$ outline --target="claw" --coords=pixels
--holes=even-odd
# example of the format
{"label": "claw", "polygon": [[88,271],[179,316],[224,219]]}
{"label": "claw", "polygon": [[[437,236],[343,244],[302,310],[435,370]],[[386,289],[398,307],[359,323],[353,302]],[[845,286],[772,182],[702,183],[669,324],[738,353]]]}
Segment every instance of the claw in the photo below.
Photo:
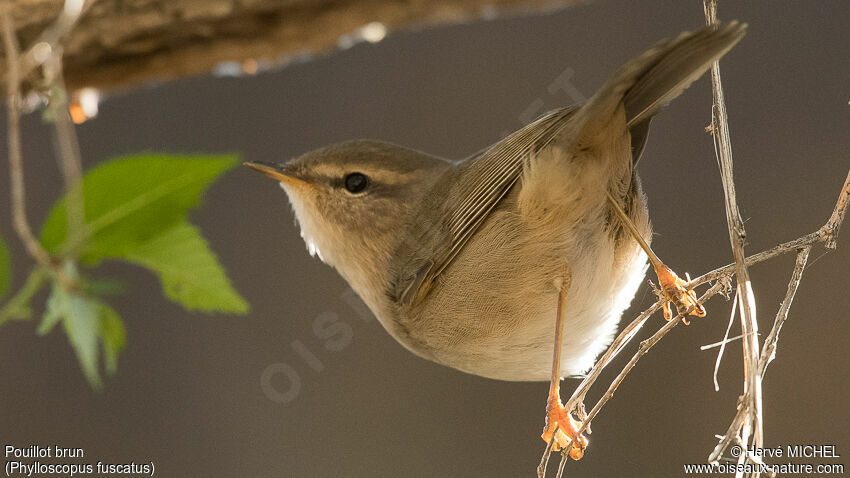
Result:
{"label": "claw", "polygon": [[[665,319],[669,321],[674,317],[670,306],[671,303],[675,305],[678,313],[685,313],[690,309],[689,315],[703,317],[707,314],[704,308],[699,302],[694,289],[686,289],[687,282],[678,277],[670,268],[663,264],[655,267],[662,296],[668,300],[663,306],[663,311]],[[682,320],[687,326],[690,323],[686,318]]]}
{"label": "claw", "polygon": [[569,448],[569,456],[574,460],[582,459],[584,451],[588,444],[587,438],[578,433],[581,423],[572,418],[572,417],[561,404],[559,400],[547,402],[547,411],[546,424],[543,431],[542,438],[548,443],[552,442],[552,450],[556,451]]}

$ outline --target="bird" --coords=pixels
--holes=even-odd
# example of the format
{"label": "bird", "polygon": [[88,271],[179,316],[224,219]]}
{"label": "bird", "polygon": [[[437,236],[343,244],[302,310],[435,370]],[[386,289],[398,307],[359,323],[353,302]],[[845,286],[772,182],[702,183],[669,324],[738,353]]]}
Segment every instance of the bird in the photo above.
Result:
{"label": "bird", "polygon": [[672,303],[681,314],[706,315],[693,290],[653,253],[647,201],[635,168],[643,152],[653,115],[684,91],[745,35],[747,25],[735,21],[713,24],[660,42],[626,63],[585,103],[555,109],[492,145],[461,160],[450,160],[390,143],[371,140],[354,140],[322,147],[283,163],[252,161],[244,164],[278,181],[284,189],[309,252],[339,272],[393,338],[415,355],[471,374],[504,381],[550,381],[543,438],[556,450],[565,449],[573,459],[581,459],[588,441],[578,430],[581,424],[560,402],[560,379],[584,373],[612,340],[622,315],[643,281],[649,260],[658,278],[668,320]]}

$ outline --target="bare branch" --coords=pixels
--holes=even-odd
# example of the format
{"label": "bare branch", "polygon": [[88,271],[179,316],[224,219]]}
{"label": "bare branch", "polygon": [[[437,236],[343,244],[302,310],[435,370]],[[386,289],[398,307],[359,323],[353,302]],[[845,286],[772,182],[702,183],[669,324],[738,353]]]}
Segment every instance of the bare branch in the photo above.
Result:
{"label": "bare branch", "polygon": [[721,342],[719,342],[719,348],[715,363],[713,374],[713,380],[715,391],[719,391],[718,373],[720,364],[724,353],[726,344],[729,342],[729,333],[733,324],[735,316],[735,311],[737,307],[738,295],[736,294],[734,298],[727,327],[724,333],[724,336]]}
{"label": "bare branch", "polygon": [[551,454],[552,448],[555,442],[554,436],[557,434],[560,428],[557,424],[553,433],[553,439],[548,442],[543,454],[539,465],[537,469],[538,478],[543,478],[545,477],[549,459]]}
{"label": "bare branch", "polygon": [[[589,413],[576,434],[578,435],[584,432],[601,409],[613,396],[619,386],[641,357],[642,357],[673,328],[679,324],[687,315],[691,311],[690,309],[679,314],[669,321],[651,336],[647,339],[641,342],[640,346],[636,352],[611,384],[605,393],[594,406]],[[700,297],[699,302],[703,303],[724,289],[721,281],[715,284]]]}
{"label": "bare branch", "polygon": [[[834,242],[846,211],[850,205],[850,170],[829,221],[817,231],[787,242],[778,245],[745,258],[745,265],[751,266],[790,252],[822,243],[827,247],[830,241]],[[645,310],[620,333],[578,386],[565,405],[566,410],[575,411],[583,401],[588,391],[598,378],[602,371],[631,340],[651,315],[660,309],[662,302],[658,301]],[[735,275],[736,263],[720,267],[691,280],[686,286],[690,289],[712,281],[727,280]]]}
{"label": "bare branch", "polygon": [[562,478],[567,460],[569,454],[565,453],[561,453],[561,457],[556,478]]}
{"label": "bare branch", "polygon": [[749,413],[746,407],[746,396],[740,396],[737,405],[737,411],[726,433],[721,437],[720,441],[709,456],[708,462],[713,464],[718,462],[721,456],[732,442],[737,441],[739,431],[742,427],[746,417]]}
{"label": "bare branch", "polygon": [[759,367],[759,376],[763,379],[767,366],[774,360],[776,347],[781,329],[788,317],[789,311],[799,285],[811,250],[811,245],[799,250],[797,255],[794,269],[787,290],[785,297],[781,304],[776,316],[773,326],[769,334],[764,343],[760,358]]}
{"label": "bare branch", "polygon": [[55,142],[56,151],[63,176],[65,189],[67,196],[68,237],[74,237],[83,229],[85,221],[83,190],[81,186],[82,170],[82,163],[78,140],[73,122],[70,117],[67,91],[65,87],[62,69],[62,47],[55,47],[53,56],[45,62],[43,70],[50,96],[48,106],[54,122]]}
{"label": "bare branch", "polygon": [[61,55],[61,51],[57,53],[56,49],[61,49],[60,43],[71,31],[86,9],[94,3],[83,0],[65,0],[62,11],[55,21],[43,31],[39,37],[21,57],[19,66],[20,70],[18,79],[26,78],[35,68]]}
{"label": "bare branch", "polygon": [[[748,267],[786,253],[819,243],[823,243],[825,248],[834,249],[842,222],[850,205],[850,171],[849,171],[839,195],[835,208],[826,224],[814,232],[745,258],[745,263]],[[702,275],[690,281],[686,287],[692,288],[711,281],[730,276],[735,270],[737,264],[729,264]]]}
{"label": "bare branch", "polygon": [[50,255],[41,245],[34,235],[27,219],[26,209],[20,126],[20,75],[18,65],[19,48],[12,23],[11,14],[12,5],[10,0],[5,0],[2,4],[2,23],[4,44],[6,55],[7,78],[8,138],[8,148],[10,171],[10,178],[11,204],[13,224],[17,234],[25,246],[30,256],[39,264],[50,270],[58,270],[55,266]]}
{"label": "bare branch", "polygon": [[603,355],[594,365],[575,390],[565,405],[565,409],[571,412],[577,411],[579,406],[584,400],[587,392],[593,384],[598,378],[602,371],[633,338],[651,315],[661,308],[663,302],[659,300],[654,304],[644,311],[625,328],[615,339]]}
{"label": "bare branch", "polygon": [[[583,413],[583,402],[588,391],[600,376],[601,372],[626,345],[633,339],[649,317],[661,307],[662,301],[657,301],[634,319],[618,336],[581,382],[565,405],[566,409],[578,415],[582,422],[579,434],[589,429],[592,421],[619,386],[640,358],[678,323],[686,315],[680,313],[648,339],[642,342],[639,349],[611,384],[605,394],[587,415]],[[831,232],[839,229],[847,208],[850,204],[848,192],[850,188],[850,175],[849,173],[829,222],[817,231],[745,258],[746,265],[752,265],[792,251],[798,251],[798,257],[794,275],[789,286],[789,291],[777,316],[777,320],[781,320],[779,329],[787,316],[793,294],[799,284],[805,264],[800,254],[811,249],[813,245],[827,242],[838,237]],[[709,462],[716,463],[729,445],[740,441],[739,432],[750,412],[744,405],[750,401],[746,394],[740,397],[737,411],[726,433],[710,455]],[[705,292],[699,301],[703,303],[730,286],[729,282],[736,272],[736,264],[730,264],[705,274],[691,281],[688,287],[694,287],[712,281],[716,281],[714,285]],[[538,469],[538,476],[544,476],[552,446],[547,446]],[[774,351],[779,330],[775,325],[765,342],[765,347],[772,343]],[[763,375],[765,366],[759,362],[759,380]],[[761,361],[772,355],[762,352]]]}
{"label": "bare branch", "polygon": [[825,247],[829,249],[835,249],[837,244],[837,238],[840,227],[850,203],[850,170],[848,174],[838,200],[835,208],[831,216],[824,227],[817,231],[825,236]]}
{"label": "bare branch", "polygon": [[[749,416],[741,430],[741,439],[745,444],[749,443],[749,435],[752,430],[752,443],[757,448],[761,448],[763,442],[761,381],[758,374],[759,362],[758,327],[754,297],[745,258],[744,247],[746,233],[737,203],[733,175],[733,163],[727,114],[718,61],[711,66],[712,90],[713,94],[712,123],[711,131],[715,144],[715,149],[720,168],[725,200],[729,236],[735,262],[737,290],[743,337],[744,387],[744,395],[748,400],[745,407],[748,411]],[[717,24],[717,0],[704,0],[704,11],[707,25]]]}

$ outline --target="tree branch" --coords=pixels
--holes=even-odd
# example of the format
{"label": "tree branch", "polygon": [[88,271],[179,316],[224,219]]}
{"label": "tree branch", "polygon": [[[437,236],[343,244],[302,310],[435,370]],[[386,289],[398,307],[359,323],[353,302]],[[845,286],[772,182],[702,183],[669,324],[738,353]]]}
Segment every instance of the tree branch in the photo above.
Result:
{"label": "tree branch", "polygon": [[793,272],[787,290],[786,295],[782,302],[778,311],[772,328],[768,336],[765,340],[760,357],[758,374],[761,379],[763,379],[767,366],[774,360],[776,347],[781,329],[788,317],[793,300],[802,278],[803,273],[811,250],[811,246],[806,246],[798,251]]}
{"label": "tree branch", "polygon": [[20,80],[18,60],[19,48],[12,23],[11,14],[12,4],[10,0],[5,0],[2,4],[2,23],[4,44],[6,55],[7,79],[6,85],[8,116],[8,147],[10,176],[11,210],[14,229],[31,257],[42,266],[51,270],[58,270],[50,255],[41,245],[34,235],[28,221],[26,212],[25,187],[22,156],[20,126]]}
{"label": "tree branch", "polygon": [[[759,361],[756,369],[760,381],[769,362],[767,358],[774,355],[779,332],[786,319],[794,296],[801,280],[806,258],[812,246],[822,244],[826,247],[837,240],[837,234],[850,203],[850,170],[848,174],[834,209],[827,223],[816,231],[745,258],[745,264],[750,266],[792,251],[798,251],[797,261],[788,290],[775,320],[774,326],[765,342],[765,351],[760,354],[764,365]],[[687,313],[679,314],[648,338],[642,342],[638,350],[624,367],[589,413],[583,413],[583,402],[588,391],[595,383],[603,370],[623,348],[628,345],[651,315],[660,309],[663,303],[659,300],[642,312],[619,334],[581,382],[565,405],[566,409],[577,415],[582,422],[579,433],[589,430],[593,420],[613,395],[640,358],[685,317]],[[731,279],[736,274],[736,264],[729,264],[702,275],[691,281],[687,288],[696,287],[712,281],[716,282],[698,299],[702,303],[729,288]],[[741,441],[737,433],[750,413],[746,406],[750,400],[745,393],[740,397],[737,411],[726,433],[709,457],[709,462],[716,462],[729,445]],[[544,476],[552,446],[546,446],[538,470],[538,476]],[[558,478],[563,471],[563,461],[559,465]]]}
{"label": "tree branch", "polygon": [[[759,362],[758,327],[755,303],[748,270],[745,260],[744,246],[746,239],[746,233],[737,203],[733,175],[733,161],[727,115],[719,68],[719,62],[715,62],[711,68],[713,100],[711,132],[714,139],[716,155],[719,163],[724,193],[728,229],[735,265],[738,302],[741,319],[744,373],[744,396],[746,400],[744,407],[749,414],[741,429],[741,441],[746,444],[750,444],[750,434],[752,434],[752,445],[757,449],[763,446],[762,404],[761,381],[758,374]],[[717,0],[704,0],[704,11],[707,25],[717,24]],[[739,459],[740,464],[747,458],[745,453]],[[736,472],[736,478],[744,475]]]}

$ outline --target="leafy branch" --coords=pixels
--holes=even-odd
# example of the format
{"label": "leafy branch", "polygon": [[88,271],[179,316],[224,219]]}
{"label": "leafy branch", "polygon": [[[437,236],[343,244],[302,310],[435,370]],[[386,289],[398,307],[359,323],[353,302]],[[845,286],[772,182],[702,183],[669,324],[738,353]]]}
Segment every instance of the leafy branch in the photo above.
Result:
{"label": "leafy branch", "polygon": [[[21,57],[10,14],[11,3],[7,0],[0,4],[0,12],[7,63],[6,73],[11,204],[14,230],[35,264],[20,289],[0,305],[0,326],[11,320],[29,320],[35,316],[32,300],[45,286],[51,289],[36,334],[45,335],[61,324],[88,381],[94,388],[101,387],[101,356],[107,373],[115,373],[118,356],[126,342],[125,328],[119,314],[105,299],[115,289],[114,282],[95,277],[90,268],[105,260],[117,260],[141,266],[158,275],[165,296],[189,310],[245,314],[249,306],[235,290],[198,229],[187,221],[189,211],[198,206],[205,190],[224,173],[240,163],[236,155],[200,156],[141,154],[108,160],[83,175],[75,130],[68,111],[67,95],[62,78],[62,40],[84,9],[84,2],[70,1],[57,20]],[[27,217],[20,121],[24,75],[45,104],[45,119],[52,124],[65,188],[64,196],[54,204],[36,237]],[[0,237],[0,300],[11,283],[11,265],[7,246]]]}

